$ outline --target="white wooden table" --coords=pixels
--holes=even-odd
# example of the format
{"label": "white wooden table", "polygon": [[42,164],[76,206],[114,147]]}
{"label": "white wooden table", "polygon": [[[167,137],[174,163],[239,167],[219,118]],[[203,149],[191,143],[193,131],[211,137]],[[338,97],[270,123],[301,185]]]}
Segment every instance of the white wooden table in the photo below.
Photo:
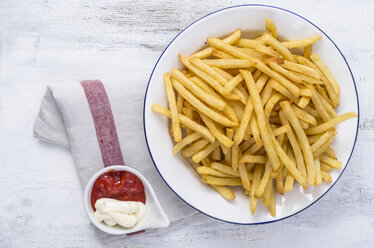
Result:
{"label": "white wooden table", "polygon": [[306,17],[324,30],[337,44],[345,55],[355,76],[360,98],[361,121],[357,145],[348,167],[333,189],[321,200],[300,214],[276,223],[254,226],[242,226],[223,223],[198,214],[170,226],[168,232],[151,232],[127,238],[114,236],[104,241],[100,238],[102,234],[91,225],[85,214],[82,202],[82,193],[70,154],[64,149],[41,142],[32,137],[32,127],[46,85],[52,83],[65,84],[74,83],[80,79],[108,77],[128,79],[128,83],[134,84],[133,91],[126,94],[137,95],[130,120],[137,145],[137,155],[145,157],[143,162],[153,166],[146,149],[142,127],[142,106],[146,83],[155,62],[170,40],[182,29],[196,19],[215,10],[247,1],[178,1],[124,1],[98,0],[94,1],[56,0],[43,1],[29,0],[1,0],[0,6],[0,247],[106,247],[240,247],[299,247],[303,245],[307,247],[374,247],[374,155],[373,151],[374,139],[374,69],[374,2],[370,0],[298,1],[294,0],[270,1],[265,3],[289,9]]}

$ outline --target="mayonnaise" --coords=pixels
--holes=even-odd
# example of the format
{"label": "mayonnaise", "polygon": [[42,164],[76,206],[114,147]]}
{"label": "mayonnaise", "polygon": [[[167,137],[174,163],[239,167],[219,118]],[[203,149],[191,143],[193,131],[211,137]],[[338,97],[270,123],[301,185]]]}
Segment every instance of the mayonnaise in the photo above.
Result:
{"label": "mayonnaise", "polygon": [[96,210],[94,216],[99,222],[104,221],[104,223],[110,226],[113,226],[117,224],[124,227],[129,228],[133,227],[139,222],[143,219],[146,213],[146,209],[145,205],[141,202],[129,201],[122,201],[109,198],[101,198],[96,201],[95,206]]}

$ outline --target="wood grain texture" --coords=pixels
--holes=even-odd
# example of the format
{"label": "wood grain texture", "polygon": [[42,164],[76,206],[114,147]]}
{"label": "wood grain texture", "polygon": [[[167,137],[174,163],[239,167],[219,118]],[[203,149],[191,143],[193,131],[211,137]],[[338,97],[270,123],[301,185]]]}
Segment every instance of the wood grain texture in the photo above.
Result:
{"label": "wood grain texture", "polygon": [[167,231],[157,230],[130,237],[108,237],[91,225],[84,212],[81,188],[69,153],[62,148],[40,142],[32,137],[32,128],[46,84],[52,83],[65,84],[73,83],[86,78],[127,78],[132,90],[126,93],[134,102],[128,121],[130,139],[136,140],[128,155],[142,156],[150,168],[154,170],[145,146],[142,127],[142,106],[145,89],[151,70],[162,51],[176,34],[193,21],[215,10],[247,1],[158,1],[152,0],[142,1],[73,1],[1,0],[0,8],[0,176],[0,247],[127,247],[131,248],[144,247],[252,247],[302,247],[374,247],[374,171],[373,162],[374,128],[373,88],[374,74],[374,4],[372,0],[353,1],[349,0],[315,1],[304,1],[288,0],[262,2],[292,10],[306,17],[324,30],[337,44],[345,55],[355,76],[359,92],[361,117],[360,130],[356,149],[346,170],[335,186],[325,197],[303,212],[286,220],[267,225],[243,226],[223,223],[198,214],[172,224]]}

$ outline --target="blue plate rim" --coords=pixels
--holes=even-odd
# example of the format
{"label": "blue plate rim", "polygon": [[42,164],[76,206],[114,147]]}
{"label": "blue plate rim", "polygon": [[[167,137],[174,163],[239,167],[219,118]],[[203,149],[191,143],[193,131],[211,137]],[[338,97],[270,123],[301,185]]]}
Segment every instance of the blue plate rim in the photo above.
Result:
{"label": "blue plate rim", "polygon": [[[143,127],[147,148],[152,161],[158,173],[162,179],[174,194],[176,194],[181,200],[194,209],[203,214],[216,220],[232,224],[241,225],[255,225],[266,224],[280,221],[291,217],[307,209],[318,201],[333,188],[336,183],[340,178],[348,165],[351,158],[356,145],[358,134],[359,129],[360,113],[359,100],[357,88],[355,80],[353,74],[349,65],[345,57],[339,48],[336,44],[323,30],[313,23],[307,19],[300,15],[292,11],[279,7],[270,5],[256,4],[244,4],[238,5],[231,6],[217,10],[206,15],[196,20],[190,24],[176,35],[173,39],[167,46],[159,57],[152,71],[149,79],[147,85],[144,98],[143,107]],[[287,12],[297,16],[302,19],[306,21],[312,25],[325,35],[333,44],[337,49],[341,55],[345,62],[348,68],[351,75],[355,90],[357,103],[357,115],[358,115],[356,131],[354,143],[350,154],[345,166],[336,180],[323,194],[310,204],[296,212],[282,218],[277,219],[268,221],[261,222],[247,223],[233,222],[218,218],[211,215],[195,207],[190,204],[174,191],[172,187],[167,183],[158,169],[157,165],[153,158],[152,153],[149,147],[145,125],[145,107],[149,85],[153,75],[154,71],[163,55],[168,48],[174,41],[174,40],[191,26],[197,22],[209,16],[222,11],[229,9],[241,7],[246,7],[244,6],[259,7],[264,7],[271,8]]]}

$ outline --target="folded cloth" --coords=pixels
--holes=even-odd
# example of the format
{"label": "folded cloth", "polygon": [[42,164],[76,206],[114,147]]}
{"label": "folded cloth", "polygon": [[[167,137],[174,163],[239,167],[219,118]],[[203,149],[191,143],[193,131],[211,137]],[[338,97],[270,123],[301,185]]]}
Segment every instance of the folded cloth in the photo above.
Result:
{"label": "folded cloth", "polygon": [[[153,187],[166,214],[171,222],[193,215],[197,212],[181,201],[165,184],[150,161],[143,136],[142,117],[142,99],[133,94],[131,87],[127,83],[105,82],[95,81],[84,81],[66,85],[58,85],[48,86],[42,102],[41,107],[34,126],[34,136],[44,141],[63,146],[71,151],[82,187],[83,189],[94,174],[105,166],[117,164],[123,161],[129,166],[134,168],[144,175],[150,182]],[[109,102],[97,103],[90,98],[92,93],[89,88],[94,84],[101,86]],[[119,150],[120,157],[117,153],[108,157],[102,156],[102,151],[109,148]],[[110,129],[97,129],[101,122],[110,126],[110,120],[115,120]],[[105,136],[113,136],[116,141],[115,131],[117,131],[117,142],[110,142],[105,144]],[[100,113],[109,107],[112,113]],[[101,143],[98,142],[98,136]],[[100,138],[104,137],[104,141]]]}

